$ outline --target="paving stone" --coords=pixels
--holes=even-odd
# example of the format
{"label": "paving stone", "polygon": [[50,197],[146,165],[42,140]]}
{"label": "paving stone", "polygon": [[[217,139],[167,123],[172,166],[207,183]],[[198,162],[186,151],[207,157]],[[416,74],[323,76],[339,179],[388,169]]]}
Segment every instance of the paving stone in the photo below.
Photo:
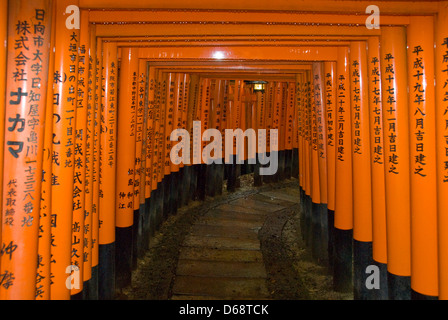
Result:
{"label": "paving stone", "polygon": [[292,206],[296,204],[290,200],[286,200],[263,193],[264,194],[259,194],[251,196],[248,198],[250,199],[263,202],[270,204],[278,205],[282,207],[287,208]]}
{"label": "paving stone", "polygon": [[283,190],[281,191],[274,191],[264,192],[260,194],[267,197],[269,197],[286,201],[291,203],[296,204],[300,203],[300,200],[299,195],[294,195],[287,193],[283,192]]}
{"label": "paving stone", "polygon": [[265,269],[263,264],[258,262],[252,263],[254,262],[245,263],[247,262],[234,262],[230,261],[226,262],[208,261],[180,260],[179,263],[176,274],[179,276],[188,276],[215,277],[257,278],[265,278],[267,277]]}
{"label": "paving stone", "polygon": [[182,247],[179,258],[180,260],[215,261],[224,261],[247,262],[263,262],[263,257],[261,251],[249,250],[242,250],[222,249],[204,248],[186,247]]}
{"label": "paving stone", "polygon": [[207,296],[216,297],[231,297],[235,299],[248,298],[252,298],[261,299],[269,297],[265,279],[261,278],[254,279],[242,278],[226,278],[204,277],[182,276],[177,276],[173,289],[173,293],[176,295]]}
{"label": "paving stone", "polygon": [[232,226],[222,226],[199,224],[195,224],[197,225],[193,226],[190,234],[194,236],[211,237],[223,237],[245,239],[243,238],[249,239],[258,240],[258,233],[261,228],[252,228]]}
{"label": "paving stone", "polygon": [[274,212],[285,209],[285,207],[279,205],[266,203],[267,202],[258,201],[253,199],[247,198],[243,198],[234,201],[229,204],[233,204],[258,210],[268,212]]}
{"label": "paving stone", "polygon": [[189,235],[186,238],[184,242],[184,246],[191,247],[200,247],[215,248],[219,249],[220,248],[242,250],[260,250],[260,244],[259,240],[247,239],[241,239],[218,237],[197,237]]}

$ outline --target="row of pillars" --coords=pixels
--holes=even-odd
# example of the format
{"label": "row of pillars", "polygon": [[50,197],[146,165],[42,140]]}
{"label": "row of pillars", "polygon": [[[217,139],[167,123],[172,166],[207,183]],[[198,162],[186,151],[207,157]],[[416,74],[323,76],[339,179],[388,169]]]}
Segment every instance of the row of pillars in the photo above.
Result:
{"label": "row of pillars", "polygon": [[448,30],[446,25],[448,11],[445,7],[437,17],[411,17],[409,27],[381,27],[381,37],[372,37],[367,41],[355,41],[348,47],[339,49],[335,62],[314,63],[312,73],[306,75],[297,86],[301,92],[299,111],[300,182],[302,191],[303,229],[305,240],[311,246],[314,256],[331,270],[334,276],[334,288],[338,291],[354,291],[354,299],[448,299],[448,244],[447,231],[448,196]]}
{"label": "row of pillars", "polygon": [[[85,13],[81,17],[81,29],[67,29],[65,11],[71,1],[29,0],[0,1],[5,17],[0,36],[5,40],[6,47],[0,50],[0,73],[7,75],[0,80],[1,128],[2,189],[0,284],[0,298],[4,300],[24,300],[113,299],[116,291],[130,285],[132,272],[149,248],[150,239],[166,219],[191,201],[221,194],[224,179],[230,192],[236,190],[240,175],[254,172],[256,185],[298,176],[298,105],[296,99],[296,79],[268,82],[264,90],[257,93],[251,84],[243,79],[215,79],[173,71],[167,72],[138,57],[139,48],[118,48],[116,43],[99,41],[95,35],[95,25],[89,25]],[[271,148],[271,134],[265,149],[258,148],[258,153],[275,155],[279,160],[279,170],[271,177],[259,175],[262,164],[256,161],[256,148],[242,145],[241,161],[225,164],[224,154],[219,152],[219,147],[230,148],[222,141],[222,145],[216,145],[218,140],[226,135],[225,129],[278,129]],[[177,151],[191,162],[179,163],[171,162],[171,151],[183,142],[185,146]],[[185,148],[186,142],[172,139],[171,134],[175,129],[182,129],[192,137]],[[208,141],[202,137],[205,130],[214,128],[219,134]],[[241,145],[234,140],[230,157],[234,160]],[[201,125],[196,131],[194,121],[200,121]]]}

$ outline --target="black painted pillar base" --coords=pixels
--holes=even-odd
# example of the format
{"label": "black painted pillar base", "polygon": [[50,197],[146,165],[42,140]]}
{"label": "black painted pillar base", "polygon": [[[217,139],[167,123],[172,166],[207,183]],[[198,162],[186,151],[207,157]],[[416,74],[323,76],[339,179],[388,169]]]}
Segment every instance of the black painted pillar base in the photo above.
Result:
{"label": "black painted pillar base", "polygon": [[414,300],[430,300],[428,301],[434,300],[438,300],[438,296],[433,296],[422,294],[411,289],[411,299]]}
{"label": "black painted pillar base", "polygon": [[191,181],[191,172],[193,167],[191,166],[185,166],[183,169],[182,176],[183,174],[182,181],[182,185],[181,194],[182,199],[181,201],[183,206],[188,206],[189,203],[191,199],[190,193]]}
{"label": "black painted pillar base", "polygon": [[411,280],[410,276],[401,276],[393,274],[388,271],[388,286],[389,300],[411,300]]}
{"label": "black painted pillar base", "polygon": [[178,210],[179,190],[179,172],[172,172],[171,175],[170,187],[169,188],[170,192],[169,209],[168,211],[169,215],[176,215]]}
{"label": "black painted pillar base", "polygon": [[133,226],[125,228],[116,227],[116,234],[115,251],[119,254],[115,260],[115,288],[119,290],[131,285],[132,271],[133,249]]}
{"label": "black painted pillar base", "polygon": [[320,255],[319,262],[322,266],[328,267],[329,265],[328,245],[329,241],[328,224],[328,209],[327,204],[319,204],[320,225],[321,227],[321,242],[322,242]]}
{"label": "black painted pillar base", "polygon": [[375,291],[372,289],[367,287],[366,283],[367,279],[370,275],[370,273],[366,273],[367,268],[372,265],[374,265],[372,247],[372,242],[364,242],[353,239],[353,261],[354,277],[353,281],[354,285],[354,300],[374,300],[375,295]]}
{"label": "black painted pillar base", "polygon": [[291,179],[292,175],[293,154],[293,150],[292,149],[290,150],[286,150],[285,153],[285,163],[284,178],[287,179]]}
{"label": "black painted pillar base", "polygon": [[257,161],[255,165],[254,166],[254,185],[255,187],[259,187],[263,185],[263,176],[260,175],[260,171],[261,165],[259,161],[258,160],[260,158],[259,155],[257,155]]}
{"label": "black painted pillar base", "polygon": [[206,191],[207,171],[207,165],[203,164],[202,163],[199,167],[198,173],[197,184],[197,199],[200,201],[204,201],[206,198]]}
{"label": "black painted pillar base", "polygon": [[197,182],[199,170],[200,165],[194,165],[191,170],[191,175],[190,194],[190,198],[192,201],[196,201],[197,199]]}
{"label": "black painted pillar base", "polygon": [[211,197],[215,197],[216,191],[216,166],[215,164],[205,165],[206,175],[205,183],[206,183],[205,195]]}
{"label": "black painted pillar base", "polygon": [[113,300],[115,295],[115,243],[110,243],[112,244],[100,245],[99,246],[98,285],[99,285],[98,292],[99,300]]}
{"label": "black painted pillar base", "polygon": [[305,215],[305,242],[308,247],[312,247],[312,236],[313,238],[312,229],[312,201],[310,196],[305,194],[305,211],[304,209]]}
{"label": "black painted pillar base", "polygon": [[156,231],[160,230],[160,228],[163,222],[164,217],[163,212],[164,214],[164,187],[163,182],[159,182],[158,185],[154,199],[155,203],[156,203],[155,208],[155,214],[156,220],[155,229]]}
{"label": "black painted pillar base", "polygon": [[216,189],[215,194],[218,195],[222,195],[223,191],[224,175],[224,169],[225,165],[221,164],[216,164]]}
{"label": "black painted pillar base", "polygon": [[311,228],[310,230],[312,235],[311,240],[311,251],[312,255],[315,260],[318,260],[320,256],[320,251],[322,250],[321,245],[321,235],[320,216],[319,209],[318,206],[320,205],[313,202],[311,204],[311,217],[310,215]]}
{"label": "black painted pillar base", "polygon": [[92,267],[91,274],[91,279],[85,282],[84,281],[83,300],[90,301],[95,301],[99,300],[98,291],[98,266],[94,266],[96,267]]}
{"label": "black painted pillar base", "polygon": [[295,178],[299,179],[299,150],[295,148],[295,149],[292,150],[292,165],[291,163],[292,177]]}
{"label": "black painted pillar base", "polygon": [[163,192],[163,221],[167,220],[170,214],[170,196],[171,178],[171,174],[169,175],[165,175],[165,176],[162,182]]}
{"label": "black painted pillar base", "polygon": [[227,191],[230,192],[235,192],[236,190],[236,165],[234,164],[229,164],[225,166],[227,167]]}
{"label": "black painted pillar base", "polygon": [[338,292],[353,292],[352,262],[353,240],[353,230],[343,230],[336,228],[334,230],[334,269],[333,280],[334,290]]}
{"label": "black painted pillar base", "polygon": [[134,210],[134,219],[132,229],[132,269],[130,270],[135,270],[137,267],[138,255],[139,247],[142,241],[143,234],[143,230],[142,226],[140,222],[140,209],[136,210]]}
{"label": "black painted pillar base", "polygon": [[139,244],[138,257],[139,259],[143,258],[145,254],[149,247],[150,237],[151,239],[152,233],[153,221],[151,221],[151,208],[150,210],[151,202],[151,198],[147,198],[149,199],[145,199],[145,204],[140,207],[140,212],[144,212],[144,213],[141,218],[142,224],[142,234],[141,243]]}
{"label": "black painted pillar base", "polygon": [[334,225],[334,211],[329,209],[328,210],[327,214],[328,220],[328,253],[329,269],[332,274],[333,274],[334,266],[334,234],[335,230]]}
{"label": "black painted pillar base", "polygon": [[71,295],[70,300],[73,301],[82,301],[84,297],[83,291],[82,291],[78,293],[79,294]]}
{"label": "black painted pillar base", "polygon": [[236,182],[235,184],[236,188],[240,188],[241,186],[241,166],[240,164],[236,164]]}

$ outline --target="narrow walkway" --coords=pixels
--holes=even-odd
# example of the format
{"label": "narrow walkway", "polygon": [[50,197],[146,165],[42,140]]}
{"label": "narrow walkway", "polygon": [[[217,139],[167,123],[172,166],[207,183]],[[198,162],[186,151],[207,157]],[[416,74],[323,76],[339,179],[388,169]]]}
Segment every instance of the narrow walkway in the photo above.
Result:
{"label": "narrow walkway", "polygon": [[191,300],[198,299],[202,300],[207,299],[269,299],[270,295],[267,288],[267,274],[264,263],[259,233],[270,214],[280,212],[298,204],[299,200],[299,192],[291,187],[250,195],[218,206],[210,210],[197,220],[182,244],[173,289],[173,299]]}

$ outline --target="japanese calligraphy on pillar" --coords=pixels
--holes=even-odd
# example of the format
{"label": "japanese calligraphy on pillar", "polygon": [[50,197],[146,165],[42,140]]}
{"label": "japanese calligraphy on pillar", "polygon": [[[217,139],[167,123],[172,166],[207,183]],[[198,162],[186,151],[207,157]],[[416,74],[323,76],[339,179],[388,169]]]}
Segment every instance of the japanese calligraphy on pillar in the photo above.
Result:
{"label": "japanese calligraphy on pillar", "polygon": [[388,134],[386,138],[388,141],[389,155],[387,163],[388,173],[399,174],[399,168],[398,170],[399,161],[399,157],[397,153],[397,147],[396,143],[397,133],[397,120],[395,116],[396,111],[395,86],[395,81],[394,56],[390,53],[386,53],[384,58],[387,63],[385,67],[384,78],[385,83],[386,81],[384,93],[385,97],[384,106],[385,107],[384,114],[385,116],[384,121],[386,125],[385,129]]}
{"label": "japanese calligraphy on pillar", "polygon": [[356,154],[362,154],[362,148],[361,125],[361,110],[360,99],[361,101],[360,92],[360,82],[359,61],[355,59],[352,63],[352,77],[353,103],[353,131],[354,135],[353,139],[353,152]]}
{"label": "japanese calligraphy on pillar", "polygon": [[412,169],[413,173],[421,176],[422,177],[426,177],[425,169],[426,165],[425,140],[428,138],[425,138],[426,100],[426,91],[425,70],[423,58],[423,53],[424,49],[419,45],[412,47],[411,61],[412,65],[412,77],[409,84],[412,91],[410,98],[412,108],[411,111],[414,116],[413,118],[414,124],[410,123],[416,128],[415,137],[411,137],[412,144],[410,148],[414,148],[415,155],[414,160],[412,163]]}
{"label": "japanese calligraphy on pillar", "polygon": [[441,106],[443,110],[443,118],[445,124],[445,128],[442,132],[444,138],[445,144],[445,152],[441,154],[443,162],[443,182],[448,184],[448,37],[445,37],[441,43],[439,43],[439,46],[443,47],[444,54],[438,57],[440,61],[440,65],[443,66],[439,76],[442,80],[439,85],[443,86],[443,94],[442,99],[443,104]]}
{"label": "japanese calligraphy on pillar", "polygon": [[[76,131],[74,151],[74,170],[73,209],[72,246],[72,261],[71,265],[78,267],[81,275],[83,274],[84,260],[85,234],[85,222],[86,218],[85,195],[86,167],[87,123],[88,84],[89,78],[89,46],[90,38],[88,30],[88,22],[86,12],[83,15],[83,27],[80,36],[78,71],[77,100],[76,117]],[[76,294],[82,291],[82,284],[77,288],[72,289],[72,294]]]}
{"label": "japanese calligraphy on pillar", "polygon": [[42,152],[44,144],[44,129],[47,88],[49,49],[51,18],[49,1],[15,1],[9,3],[7,79],[5,121],[5,140],[3,192],[0,292],[1,299],[34,299],[36,292],[36,275],[38,256],[36,244],[38,240],[42,173]]}
{"label": "japanese calligraphy on pillar", "polygon": [[54,92],[53,102],[54,106],[53,162],[52,185],[52,254],[53,258],[51,268],[53,280],[51,291],[51,299],[68,299],[70,293],[66,285],[67,274],[66,270],[78,253],[72,250],[73,208],[73,200],[75,161],[76,135],[77,98],[78,94],[79,30],[68,30],[65,26],[64,12],[68,1],[57,1],[57,21],[55,59],[55,71],[53,76]]}
{"label": "japanese calligraphy on pillar", "polygon": [[346,141],[345,137],[347,132],[346,131],[347,122],[346,121],[346,115],[348,111],[346,103],[347,103],[346,99],[347,95],[346,88],[346,82],[347,80],[345,74],[339,74],[338,77],[338,90],[337,123],[337,143],[336,156],[338,161],[345,161],[347,155],[346,150]]}
{"label": "japanese calligraphy on pillar", "polygon": [[117,135],[116,131],[117,127],[117,92],[118,86],[117,82],[118,72],[118,56],[116,44],[110,43],[105,43],[103,47],[103,92],[101,104],[101,109],[100,126],[101,130],[100,157],[99,204],[100,244],[105,245],[115,242],[115,214],[114,216],[116,201],[116,159]]}
{"label": "japanese calligraphy on pillar", "polygon": [[327,130],[327,147],[335,147],[335,125],[336,127],[335,118],[335,113],[334,96],[333,75],[331,72],[325,72],[325,102],[326,108]]}
{"label": "japanese calligraphy on pillar", "polygon": [[372,124],[373,126],[373,141],[373,156],[372,158],[373,164],[380,164],[380,165],[384,163],[383,142],[383,127],[381,95],[381,79],[380,72],[379,57],[376,56],[371,59],[370,64],[370,70],[371,70],[369,79],[370,79],[372,89],[370,95],[371,106],[375,107],[371,108],[371,117],[373,120]]}

